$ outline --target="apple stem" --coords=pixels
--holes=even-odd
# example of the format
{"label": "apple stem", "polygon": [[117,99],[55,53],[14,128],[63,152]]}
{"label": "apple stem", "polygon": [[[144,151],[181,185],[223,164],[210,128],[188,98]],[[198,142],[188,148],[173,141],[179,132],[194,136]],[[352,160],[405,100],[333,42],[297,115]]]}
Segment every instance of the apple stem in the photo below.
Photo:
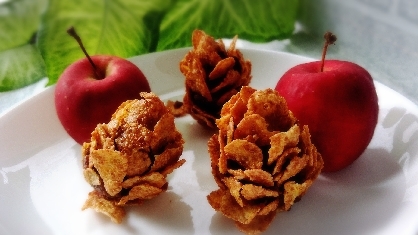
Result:
{"label": "apple stem", "polygon": [[324,35],[325,42],[324,45],[322,53],[322,57],[321,62],[322,60],[321,66],[321,70],[319,71],[323,72],[325,60],[325,58],[327,51],[329,45],[331,44],[335,44],[335,42],[337,39],[337,37],[333,34],[331,32],[327,31]]}
{"label": "apple stem", "polygon": [[98,79],[101,79],[105,77],[99,72],[99,71],[91,58],[87,52],[82,42],[80,37],[79,36],[76,32],[74,27],[72,25],[67,31],[68,34],[74,38],[77,42],[93,68],[93,70]]}

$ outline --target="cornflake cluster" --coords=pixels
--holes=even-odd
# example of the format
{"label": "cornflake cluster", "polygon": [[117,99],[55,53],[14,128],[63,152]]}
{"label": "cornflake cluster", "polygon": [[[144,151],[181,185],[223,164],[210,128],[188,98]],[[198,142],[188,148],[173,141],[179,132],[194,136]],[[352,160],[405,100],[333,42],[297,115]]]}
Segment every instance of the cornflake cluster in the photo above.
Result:
{"label": "cornflake cluster", "polygon": [[108,124],[99,124],[92,133],[91,142],[83,144],[82,149],[83,172],[86,180],[94,189],[88,196],[82,209],[91,208],[108,215],[115,223],[121,223],[125,215],[124,205],[140,204],[145,200],[154,197],[167,190],[167,183],[166,176],[182,165],[186,160],[179,160],[183,150],[184,141],[181,134],[175,127],[173,114],[169,112],[162,101],[154,93],[140,93],[143,99],[126,101],[119,107]]}
{"label": "cornflake cluster", "polygon": [[234,47],[238,37],[234,37],[227,51],[222,40],[215,41],[214,38],[206,34],[200,30],[195,30],[192,35],[193,50],[189,51],[180,63],[180,69],[186,78],[185,83],[186,93],[183,99],[183,109],[185,113],[188,113],[202,125],[212,128],[216,128],[215,120],[220,117],[220,111],[224,103],[240,90],[242,86],[248,85],[251,79],[251,62],[244,60],[242,53]]}
{"label": "cornflake cluster", "polygon": [[301,199],[320,173],[323,166],[323,159],[311,142],[308,127],[299,125],[297,120],[288,109],[286,102],[276,91],[269,89],[258,91],[252,88],[245,86],[225,104],[221,111],[221,117],[215,121],[220,133],[211,137],[208,143],[212,172],[219,189],[210,193],[207,197],[208,201],[213,208],[233,220],[241,231],[248,234],[259,234],[267,228],[275,216],[277,211],[288,211],[294,203]]}

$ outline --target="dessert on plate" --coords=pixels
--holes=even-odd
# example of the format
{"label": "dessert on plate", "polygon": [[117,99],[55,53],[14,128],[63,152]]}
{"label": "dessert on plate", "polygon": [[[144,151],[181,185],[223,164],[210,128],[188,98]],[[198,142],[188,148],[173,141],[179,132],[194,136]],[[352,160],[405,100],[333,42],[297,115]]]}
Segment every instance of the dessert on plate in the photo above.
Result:
{"label": "dessert on plate", "polygon": [[265,230],[279,211],[288,211],[295,202],[299,201],[320,173],[323,166],[323,159],[311,141],[308,126],[302,126],[287,107],[286,101],[273,89],[258,90],[245,86],[222,107],[220,118],[216,120],[216,124],[219,129],[218,133],[213,135],[208,142],[208,149],[210,154],[212,173],[219,189],[212,192],[207,196],[207,200],[213,208],[234,221],[240,230],[248,234],[257,234]]}
{"label": "dessert on plate", "polygon": [[186,93],[183,99],[183,108],[184,112],[188,113],[202,125],[211,128],[216,128],[215,120],[219,117],[222,106],[226,102],[244,86],[249,84],[251,77],[251,62],[244,59],[243,55],[236,47],[237,36],[233,39],[228,49],[226,49],[222,39],[216,40],[201,30],[194,30],[192,36],[192,41],[193,47],[180,62],[180,71],[185,75],[185,85]]}
{"label": "dessert on plate", "polygon": [[82,209],[92,208],[107,215],[116,223],[121,223],[125,215],[124,205],[139,205],[145,200],[153,198],[166,190],[168,183],[166,179],[167,176],[186,161],[180,158],[183,150],[184,141],[181,134],[175,127],[173,114],[167,109],[162,101],[153,93],[141,92],[142,99],[129,100],[121,104],[107,124],[99,124],[92,133],[91,142],[85,142],[82,147],[83,174],[86,180],[93,188]]}

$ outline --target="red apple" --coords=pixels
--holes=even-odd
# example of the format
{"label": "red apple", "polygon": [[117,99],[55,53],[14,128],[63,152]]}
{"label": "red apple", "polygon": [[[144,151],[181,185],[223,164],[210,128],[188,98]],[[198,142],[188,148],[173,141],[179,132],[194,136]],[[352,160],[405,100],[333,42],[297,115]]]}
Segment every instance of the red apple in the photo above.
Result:
{"label": "red apple", "polygon": [[84,58],[75,62],[66,68],[59,78],[55,90],[55,104],[58,117],[66,131],[74,140],[80,144],[86,141],[90,140],[91,133],[98,123],[107,123],[120,104],[127,100],[140,98],[139,93],[143,91],[150,92],[150,87],[148,82],[141,70],[133,63],[125,59],[114,56],[104,55],[95,56]]}
{"label": "red apple", "polygon": [[324,172],[337,171],[346,167],[356,160],[364,151],[372,139],[377,122],[379,109],[378,104],[378,99],[372,77],[364,68],[352,62],[336,60],[326,60],[323,65],[323,71],[321,71],[322,61],[313,62],[297,65],[286,72],[280,79],[275,88],[286,100],[290,109],[302,124],[308,125],[313,142],[324,159]]}

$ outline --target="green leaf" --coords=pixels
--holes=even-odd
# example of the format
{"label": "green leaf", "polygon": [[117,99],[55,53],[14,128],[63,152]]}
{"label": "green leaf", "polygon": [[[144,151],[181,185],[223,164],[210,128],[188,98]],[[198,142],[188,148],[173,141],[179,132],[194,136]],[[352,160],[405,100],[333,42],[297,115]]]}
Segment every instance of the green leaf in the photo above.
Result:
{"label": "green leaf", "polygon": [[54,84],[65,68],[76,60],[84,56],[76,41],[65,32],[70,26],[74,26],[77,32],[81,38],[86,49],[90,55],[103,54],[109,54],[119,56],[125,58],[141,54],[147,53],[156,47],[155,43],[159,28],[159,22],[165,12],[173,3],[169,0],[154,0],[150,1],[144,0],[74,0],[70,1],[54,0],[50,0],[49,6],[44,16],[42,25],[38,39],[38,46],[44,59],[50,84]]}
{"label": "green leaf", "polygon": [[31,39],[38,29],[39,24],[40,20],[40,15],[44,6],[45,1],[23,0],[11,0],[0,5],[0,51],[2,51],[21,46],[29,43]]}
{"label": "green leaf", "polygon": [[159,51],[191,45],[191,34],[194,29],[202,29],[208,34],[216,38],[231,38],[237,34],[239,38],[249,40],[255,42],[265,42],[277,39],[283,39],[289,37],[293,32],[299,4],[299,0],[262,0],[258,1],[250,0],[179,0],[173,8],[164,18],[161,25],[160,40],[157,49]]}
{"label": "green leaf", "polygon": [[0,91],[6,91],[15,89],[20,88],[33,83],[45,77],[44,64],[41,56],[37,48],[33,45],[28,44],[26,45],[9,50],[4,51],[0,53],[0,60],[3,63],[0,63]]}
{"label": "green leaf", "polygon": [[0,4],[0,91],[6,91],[16,89],[33,83],[45,77],[43,61],[38,50],[32,43],[40,22],[40,18],[42,11],[45,7],[46,1],[42,0],[32,1],[34,0],[13,0]]}

